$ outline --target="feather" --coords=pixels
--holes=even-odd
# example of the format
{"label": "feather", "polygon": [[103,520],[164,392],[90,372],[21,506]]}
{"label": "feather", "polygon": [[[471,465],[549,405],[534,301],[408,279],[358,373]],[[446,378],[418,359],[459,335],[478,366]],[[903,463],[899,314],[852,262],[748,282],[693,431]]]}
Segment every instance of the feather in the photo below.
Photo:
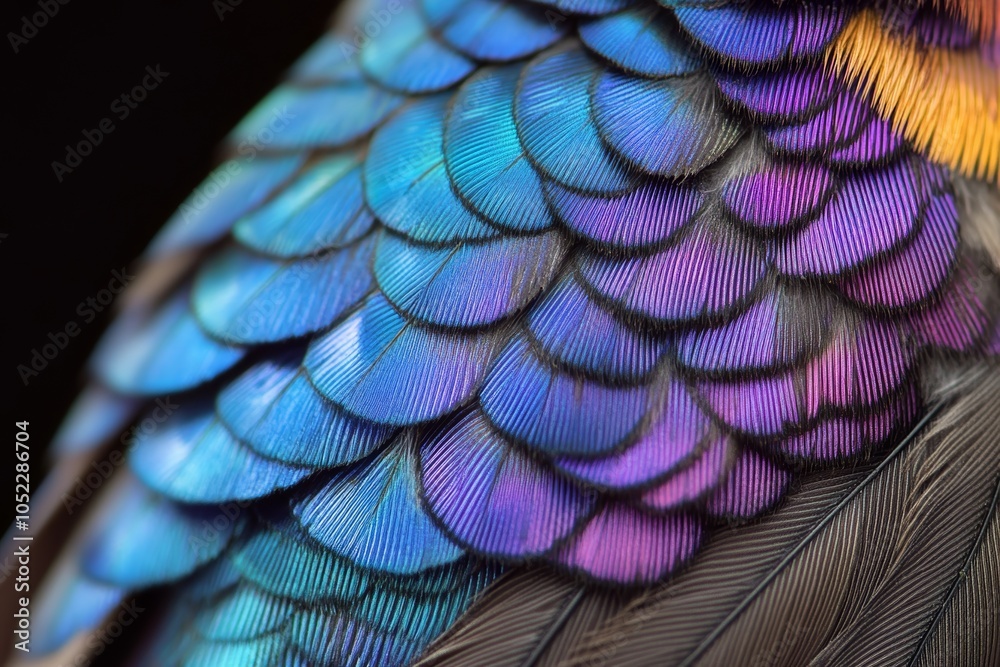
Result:
{"label": "feather", "polygon": [[581,285],[574,272],[566,275],[531,309],[527,316],[527,331],[533,345],[541,354],[560,366],[588,377],[613,383],[635,383],[650,375],[664,355],[665,342],[662,338],[629,326],[619,321],[596,301]]}
{"label": "feather", "polygon": [[421,5],[430,27],[436,30],[444,42],[470,57],[488,61],[506,61],[528,56],[550,45],[561,38],[569,26],[565,23],[552,23],[540,7],[511,2],[507,0],[422,0]]}
{"label": "feather", "polygon": [[920,212],[925,199],[920,161],[905,160],[875,172],[858,172],[847,179],[817,219],[776,248],[776,264],[783,273],[804,276],[829,276],[845,272],[865,262],[887,254],[900,247],[917,228]]}
{"label": "feather", "polygon": [[458,240],[482,239],[497,236],[497,231],[465,207],[453,191],[445,168],[442,141],[443,124],[448,101],[447,96],[436,96],[423,99],[405,108],[379,129],[372,139],[364,171],[365,199],[381,222],[394,231],[423,243],[449,243]]}
{"label": "feather", "polygon": [[619,309],[634,314],[669,323],[718,318],[727,312],[737,308],[750,297],[767,274],[768,268],[763,251],[755,241],[722,219],[719,211],[709,210],[700,215],[678,235],[675,242],[654,255],[619,258],[587,253],[579,258],[580,275],[584,282]]}
{"label": "feather", "polygon": [[547,182],[546,193],[558,218],[576,234],[599,246],[620,246],[630,248],[661,243],[690,222],[704,202],[704,197],[698,189],[657,180],[649,180],[621,195],[595,196],[567,189],[552,182]]}
{"label": "feather", "polygon": [[[547,287],[561,265],[567,246],[560,233],[552,231],[542,235],[507,237],[476,244],[471,243],[441,248],[418,246],[397,235],[386,233],[380,237],[374,263],[375,277],[384,295],[397,308],[408,316],[430,324],[456,328],[481,327],[513,315]],[[461,291],[453,288],[458,284],[465,286]]]}
{"label": "feather", "polygon": [[446,164],[453,187],[465,203],[495,225],[516,231],[545,229],[551,226],[552,221],[542,190],[542,180],[525,156],[515,125],[513,106],[515,91],[523,66],[512,65],[500,69],[483,68],[467,80],[453,97],[447,116],[443,141]]}
{"label": "feather", "polygon": [[204,246],[224,236],[238,218],[256,208],[297,170],[304,161],[301,155],[266,158],[245,164],[231,160],[214,170],[194,191],[154,238],[146,254],[149,259],[163,258],[180,250]]}
{"label": "feather", "polygon": [[819,54],[831,39],[839,33],[848,14],[848,7],[789,3],[778,6],[767,4],[730,4],[702,7],[677,3],[675,14],[682,28],[705,50],[731,64],[747,67],[773,63],[792,57],[801,57]]}
{"label": "feather", "polygon": [[129,461],[132,470],[143,483],[167,497],[186,503],[213,503],[258,498],[299,482],[310,474],[312,470],[261,457],[236,438],[216,416],[210,405],[199,400],[182,406],[171,420],[163,424],[149,436],[137,439],[130,452]]}
{"label": "feather", "polygon": [[580,613],[581,601],[585,596],[584,589],[569,579],[539,569],[522,569],[502,577],[464,618],[430,647],[414,667],[478,667],[485,664],[533,666],[571,618]]}
{"label": "feather", "polygon": [[671,178],[679,178],[696,174],[715,161],[732,146],[743,133],[743,126],[723,110],[717,99],[717,93],[706,76],[695,76],[679,79],[648,80],[609,71],[596,78],[592,96],[594,121],[601,138],[623,159],[650,173]]}
{"label": "feather", "polygon": [[313,340],[303,362],[310,379],[320,393],[353,415],[382,424],[405,425],[433,419],[453,411],[468,400],[476,390],[505,338],[502,331],[465,335],[422,328],[397,313],[381,293],[371,297],[356,311],[329,332]]}
{"label": "feather", "polygon": [[566,186],[596,193],[612,193],[624,191],[630,183],[626,165],[606,149],[591,119],[591,81],[604,70],[576,43],[571,42],[542,53],[527,65],[522,71],[514,104],[514,119],[525,152],[536,168],[546,176]]}
{"label": "feather", "polygon": [[840,90],[840,84],[831,76],[818,67],[801,67],[750,75],[743,73],[725,72],[717,75],[716,80],[721,91],[730,101],[759,120],[783,123],[796,120],[805,120],[821,111]]}
{"label": "feather", "polygon": [[[287,83],[279,86],[267,96],[233,129],[226,141],[234,148],[251,141],[262,147],[262,152],[289,150],[299,150],[313,146],[338,147],[363,137],[383,121],[405,101],[405,97],[377,86],[360,78],[315,87]],[[340,113],[331,116],[329,109],[340,109]],[[282,128],[277,133],[271,126]]]}
{"label": "feather", "polygon": [[483,411],[500,431],[512,438],[549,455],[564,454],[586,456],[606,454],[620,445],[632,434],[660,396],[656,388],[649,385],[615,387],[580,378],[553,367],[538,356],[522,337],[511,342],[500,355],[484,383],[480,398]]}
{"label": "feather", "polygon": [[1000,375],[993,369],[981,375],[979,384],[942,413],[928,429],[913,433],[877,464],[807,479],[778,512],[757,524],[720,535],[680,576],[641,597],[582,644],[569,663],[582,665],[600,655],[618,665],[672,664],[677,665],[751,663],[755,660],[777,665],[826,664],[865,664],[874,659],[896,664],[916,659],[939,632],[953,631],[958,604],[980,619],[959,621],[968,631],[969,652],[997,650],[997,625],[989,619],[996,607],[970,608],[966,597],[992,598],[998,552],[985,550],[996,523],[997,484],[1000,480],[1000,453],[991,437],[1000,426]]}
{"label": "feather", "polygon": [[190,389],[213,379],[236,364],[245,354],[246,348],[224,344],[208,336],[200,327],[190,305],[190,290],[181,287],[166,302],[151,312],[127,312],[104,334],[90,362],[95,373],[106,386],[123,394],[155,395]]}
{"label": "feather", "polygon": [[629,8],[621,12],[584,22],[579,30],[581,40],[587,47],[624,70],[652,77],[682,76],[695,72],[700,66],[700,59],[687,48],[677,31],[661,8],[649,6]]}
{"label": "feather", "polygon": [[[138,638],[140,664],[408,664],[479,598],[469,616],[431,649],[426,664],[828,664],[996,662],[997,484],[998,320],[996,191],[951,174],[988,172],[1000,143],[992,141],[997,44],[981,32],[993,19],[969,10],[970,0],[933,0],[904,15],[851,3],[612,0],[418,0],[409,4],[358,0],[346,22],[320,41],[228,137],[227,155],[253,155],[221,166],[185,203],[151,247],[146,294],[129,305],[94,357],[95,381],[62,433],[64,456],[37,509],[45,517],[97,446],[156,394],[175,393],[181,409],[138,442],[73,536],[38,602],[50,650],[92,631],[117,601],[162,583],[158,618]],[[887,455],[880,449],[941,400],[946,416]],[[942,113],[941,100],[959,103],[928,144],[913,137]],[[186,548],[219,513],[226,518],[202,550]]]}
{"label": "feather", "polygon": [[457,416],[433,433],[421,451],[420,476],[424,504],[451,537],[474,552],[519,559],[545,554],[574,531],[591,512],[594,504],[594,494],[583,494],[576,487],[514,448],[497,433],[480,413],[469,411]]}
{"label": "feather", "polygon": [[943,48],[922,48],[911,39],[904,40],[883,27],[879,18],[872,9],[857,13],[827,52],[832,68],[874,98],[874,105],[882,117],[892,121],[894,127],[934,160],[947,164],[965,175],[995,182],[1000,178],[1000,118],[995,105],[1000,95],[1000,80],[995,65],[977,51],[953,51]]}
{"label": "feather", "polygon": [[300,260],[277,260],[253,254],[237,246],[231,246],[205,262],[195,280],[192,295],[192,309],[199,323],[210,335],[231,344],[273,342],[301,336],[327,327],[362,300],[374,284],[371,268],[376,236],[370,235],[350,246]]}
{"label": "feather", "polygon": [[374,217],[363,204],[360,163],[356,156],[349,154],[337,154],[311,165],[277,196],[259,209],[237,221],[233,228],[233,235],[241,244],[259,252],[285,258],[309,255],[328,249],[342,248],[351,244],[366,234],[374,223]]}
{"label": "feather", "polygon": [[475,62],[448,47],[434,36],[425,22],[417,6],[408,7],[404,4],[404,9],[388,23],[382,32],[360,53],[360,64],[365,73],[384,87],[406,93],[425,93],[445,89],[458,82],[475,69]]}
{"label": "feather", "polygon": [[293,350],[286,356],[278,356],[257,363],[221,390],[216,399],[216,413],[229,431],[252,450],[268,458],[311,467],[332,467],[354,462],[367,456],[387,441],[395,433],[394,429],[351,416],[319,394],[301,366],[302,350]]}
{"label": "feather", "polygon": [[412,438],[402,438],[387,448],[386,452],[366,464],[349,468],[334,474],[319,488],[294,501],[294,513],[311,537],[336,554],[346,558],[359,567],[398,574],[410,574],[457,560],[464,552],[445,537],[421,508],[420,503]]}

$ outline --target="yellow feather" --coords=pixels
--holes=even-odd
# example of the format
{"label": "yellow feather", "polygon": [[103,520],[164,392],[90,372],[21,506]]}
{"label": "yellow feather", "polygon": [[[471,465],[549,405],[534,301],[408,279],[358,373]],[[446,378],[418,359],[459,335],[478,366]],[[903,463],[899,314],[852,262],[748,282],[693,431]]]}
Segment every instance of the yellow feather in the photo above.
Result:
{"label": "yellow feather", "polygon": [[[1000,176],[1000,68],[974,51],[953,51],[919,46],[914,38],[904,38],[885,29],[875,12],[867,10],[856,14],[826,53],[827,65],[842,74],[872,98],[878,114],[892,122],[893,127],[933,160],[950,166],[968,176],[998,182]],[[949,4],[973,4],[967,2],[959,3],[949,0]]]}

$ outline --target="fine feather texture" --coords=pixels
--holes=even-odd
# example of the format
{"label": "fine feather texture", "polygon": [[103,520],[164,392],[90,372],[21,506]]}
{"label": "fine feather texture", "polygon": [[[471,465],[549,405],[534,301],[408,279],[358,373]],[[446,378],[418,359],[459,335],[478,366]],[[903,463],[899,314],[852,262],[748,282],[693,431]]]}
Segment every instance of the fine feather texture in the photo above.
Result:
{"label": "fine feather texture", "polygon": [[993,437],[1000,425],[1000,375],[992,368],[974,389],[941,414],[927,432],[900,446],[876,467],[850,471],[805,482],[778,513],[756,525],[719,536],[677,579],[639,598],[582,644],[568,664],[642,665],[651,664],[788,664],[934,664],[948,633],[965,632],[960,644],[967,655],[988,658],[950,664],[995,664],[999,631],[993,619],[998,554],[995,549],[1000,454]]}
{"label": "fine feather texture", "polygon": [[[996,546],[1000,531],[1000,456],[991,437],[1000,425],[1000,375],[993,370],[953,405],[937,414],[935,423],[906,439],[880,462],[806,480],[777,513],[758,524],[719,535],[679,576],[651,591],[635,595],[619,614],[595,621],[578,619],[586,602],[606,594],[571,581],[536,571],[511,573],[496,584],[454,629],[433,645],[418,665],[460,667],[484,663],[511,665],[558,664],[572,665],[857,664],[994,664],[1000,655],[1000,633],[994,620],[1000,562]],[[560,632],[556,626],[583,625],[584,635],[567,659],[537,662]]]}
{"label": "fine feather texture", "polygon": [[[47,650],[95,626],[109,601],[169,581],[161,622],[138,638],[139,664],[406,665],[450,625],[497,574],[519,568],[484,604],[453,636],[480,637],[452,655],[529,665],[583,662],[826,663],[898,662],[900,649],[934,660],[952,650],[987,663],[994,645],[973,639],[991,593],[952,575],[961,569],[993,582],[992,528],[982,527],[997,464],[982,435],[998,421],[993,411],[962,407],[994,382],[999,351],[995,188],[963,181],[930,146],[909,142],[877,96],[831,56],[868,16],[863,3],[583,0],[423,0],[404,4],[358,54],[344,53],[354,26],[344,25],[319,42],[229,137],[229,156],[246,137],[269,133],[258,159],[192,196],[151,249],[154,295],[131,301],[94,360],[95,382],[67,427],[65,449],[88,451],[167,391],[183,407],[128,453],[133,486],[90,509],[100,529],[76,532],[62,571],[38,602],[53,613]],[[995,49],[952,2],[953,17],[929,5],[910,16],[882,16],[878,35],[947,58],[982,58],[985,76],[995,74]],[[187,554],[182,543],[220,503],[239,502],[240,517],[209,550]],[[878,464],[885,451],[941,396],[960,400],[952,419]],[[977,131],[979,106],[977,87],[953,120]],[[353,15],[366,22],[383,0],[371,0]]]}
{"label": "fine feather texture", "polygon": [[995,65],[975,52],[954,52],[944,49],[922,50],[910,40],[904,42],[881,26],[878,17],[870,10],[855,16],[828,53],[836,69],[845,71],[848,77],[874,96],[880,115],[892,120],[895,127],[935,160],[949,164],[963,174],[996,182],[1000,176],[1000,118],[997,111],[1000,84]]}

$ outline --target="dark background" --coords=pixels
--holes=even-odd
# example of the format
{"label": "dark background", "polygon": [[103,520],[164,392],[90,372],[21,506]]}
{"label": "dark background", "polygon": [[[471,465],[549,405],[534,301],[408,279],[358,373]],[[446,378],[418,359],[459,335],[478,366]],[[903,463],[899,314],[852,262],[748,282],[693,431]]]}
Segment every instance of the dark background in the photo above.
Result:
{"label": "dark background", "polygon": [[[0,223],[0,268],[3,272],[3,372],[5,387],[3,431],[13,436],[15,421],[29,420],[35,478],[42,476],[40,450],[49,440],[81,386],[84,363],[112,314],[108,309],[87,325],[76,311],[78,304],[106,287],[114,270],[131,264],[170,214],[213,166],[219,141],[279,79],[282,73],[326,28],[336,0],[228,0],[197,0],[180,3],[163,0],[106,2],[41,0],[59,11],[14,53],[8,33],[22,34],[24,17],[40,13],[39,1],[6,0],[0,12],[0,57],[4,62],[4,211]],[[30,365],[31,351],[48,343],[48,333],[62,330],[69,321],[76,321],[82,332],[25,387],[16,365]],[[111,118],[115,128],[60,184],[50,163],[66,159],[66,144],[76,144],[105,118]],[[142,81],[147,65],[170,74],[123,120],[111,110],[112,101]],[[3,507],[4,527],[11,521],[13,508]]]}

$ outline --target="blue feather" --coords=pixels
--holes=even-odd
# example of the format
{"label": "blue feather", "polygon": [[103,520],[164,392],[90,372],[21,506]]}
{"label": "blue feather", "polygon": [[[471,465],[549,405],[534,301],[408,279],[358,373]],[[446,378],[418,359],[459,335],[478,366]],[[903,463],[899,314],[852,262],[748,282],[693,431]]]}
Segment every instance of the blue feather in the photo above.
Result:
{"label": "blue feather", "polygon": [[217,556],[227,546],[242,512],[235,504],[225,516],[218,507],[177,504],[149,490],[131,475],[115,477],[113,488],[103,498],[98,513],[98,524],[89,532],[81,553],[83,571],[92,578],[126,588],[141,588],[179,579]]}
{"label": "blue feather", "polygon": [[280,630],[296,610],[295,602],[289,599],[272,595],[248,583],[241,582],[215,598],[208,604],[201,606],[193,621],[199,635],[207,640],[214,641],[236,642],[260,637]]}
{"label": "blue feather", "polygon": [[[277,151],[319,146],[338,147],[360,138],[370,132],[403,102],[404,98],[361,79],[357,79],[316,87],[303,87],[287,84],[278,87],[266,97],[236,126],[227,139],[231,146],[254,158],[260,151]],[[338,113],[331,114],[330,109],[339,109]]]}
{"label": "blue feather", "polygon": [[329,467],[347,464],[365,457],[388,440],[396,430],[350,416],[318,393],[301,368],[301,353],[265,360],[253,366],[219,393],[216,408],[220,418],[236,437],[263,456],[292,464],[314,467]]}
{"label": "blue feather", "polygon": [[526,157],[517,134],[513,112],[514,93],[522,68],[516,65],[498,69],[484,68],[466,81],[452,99],[444,133],[444,152],[449,175],[455,189],[465,202],[494,225],[517,231],[539,230],[551,226],[552,222],[542,191],[541,179]]}
{"label": "blue feather", "polygon": [[296,501],[294,508],[296,515],[311,536],[326,547],[360,567],[400,574],[409,574],[456,561],[464,552],[445,537],[421,508],[411,437],[402,437],[384,453],[365,464],[334,474],[325,485]]}
{"label": "blue feather", "polygon": [[360,53],[360,64],[366,74],[379,83],[389,89],[407,93],[426,93],[445,89],[456,83],[469,74],[475,67],[475,63],[436,39],[424,22],[417,7],[404,7]]}
{"label": "blue feather", "polygon": [[569,27],[568,21],[553,21],[540,7],[518,4],[505,0],[422,0],[421,5],[430,26],[452,47],[473,58],[489,61],[506,61],[524,57],[543,49],[561,38]]}
{"label": "blue feather", "polygon": [[252,254],[233,245],[205,263],[195,280],[192,298],[194,311],[201,325],[213,336],[235,345],[278,341],[301,336],[327,327],[364,297],[373,285],[371,265],[375,244],[375,235],[370,235],[350,246],[300,260],[276,260]]}
{"label": "blue feather", "polygon": [[257,529],[232,555],[233,563],[242,576],[259,588],[274,595],[302,602],[322,600],[345,602],[356,598],[371,585],[371,577],[345,559],[340,557],[299,533],[291,520],[286,520],[286,526],[280,528],[264,526]]}
{"label": "blue feather", "polygon": [[737,141],[744,129],[721,109],[711,80],[702,76],[683,79],[646,80],[608,71],[597,80],[593,93],[594,117],[599,133],[617,153],[647,172],[673,178],[688,176],[697,173],[716,160]]}
{"label": "blue feather", "polygon": [[63,558],[47,576],[47,580],[30,608],[31,629],[30,648],[34,655],[44,655],[54,652],[79,633],[96,629],[108,613],[123,601],[127,592],[123,588],[93,580],[79,570],[77,561],[70,558]]}
{"label": "blue feather", "polygon": [[598,193],[620,192],[629,186],[627,167],[607,151],[596,131],[590,115],[590,90],[593,80],[601,74],[602,68],[578,46],[558,47],[539,56],[522,71],[515,100],[514,115],[519,136],[526,153],[534,164],[547,176],[566,186]]}
{"label": "blue feather", "polygon": [[622,69],[651,77],[681,76],[693,73],[699,69],[701,63],[664,15],[664,11],[654,6],[632,8],[582,23],[579,29],[580,38],[586,46]]}
{"label": "blue feather", "polygon": [[628,326],[617,320],[589,296],[573,275],[567,275],[533,308],[528,317],[528,331],[542,352],[563,366],[594,378],[622,382],[636,382],[651,372],[660,360],[665,350],[665,340]]}
{"label": "blue feather", "polygon": [[638,427],[652,403],[653,391],[647,386],[625,387],[605,386],[594,381],[575,377],[552,367],[539,358],[524,340],[515,338],[501,355],[484,383],[480,399],[484,412],[499,429],[509,436],[549,455],[566,454],[593,456],[604,454],[623,444]]}
{"label": "blue feather", "polygon": [[86,451],[98,446],[110,438],[124,431],[129,419],[135,414],[141,404],[139,399],[114,393],[95,383],[90,385],[77,397],[54,437],[52,445],[54,452],[59,455]]}
{"label": "blue feather", "polygon": [[165,394],[193,388],[214,378],[237,363],[245,353],[245,348],[226,345],[212,339],[202,330],[189,306],[189,290],[180,288],[168,301],[152,314],[129,312],[123,315],[104,335],[91,360],[95,374],[109,387],[121,393],[144,395]]}
{"label": "blue feather", "polygon": [[[550,232],[539,236],[505,237],[479,244],[465,244],[453,247],[433,248],[415,245],[398,236],[386,234],[380,239],[375,260],[375,277],[384,296],[408,316],[430,323],[450,327],[472,327],[490,324],[516,313],[548,285],[562,261],[566,247],[562,234]],[[456,290],[455,285],[463,285],[462,290]]]}
{"label": "blue feather", "polygon": [[138,438],[130,453],[129,460],[133,471],[148,486],[173,499],[190,503],[214,503],[258,498],[302,480],[312,471],[307,468],[295,467],[261,457],[237,440],[216,417],[210,406],[193,399],[150,435]]}
{"label": "blue feather", "polygon": [[233,229],[233,236],[244,245],[260,252],[286,258],[313,254],[331,248],[342,248],[355,242],[367,233],[375,222],[373,216],[364,203],[362,194],[360,161],[353,154],[336,154],[310,166],[270,202],[238,221]]}
{"label": "blue feather", "polygon": [[303,164],[304,158],[300,155],[265,157],[258,160],[230,160],[214,170],[181,205],[151,242],[147,255],[162,256],[188,248],[204,246],[226,235],[237,219],[251,211],[262,203]]}
{"label": "blue feather", "polygon": [[362,308],[328,333],[314,340],[307,353],[304,364],[313,383],[322,394],[354,415],[383,424],[404,425],[430,420],[446,414],[467,401],[474,393],[502,342],[499,332],[462,335],[429,330],[407,321],[380,294],[369,298]]}
{"label": "blue feather", "polygon": [[373,137],[364,170],[365,194],[369,206],[386,226],[419,241],[435,243],[486,238],[498,235],[498,231],[466,208],[453,192],[445,167],[442,149],[442,129],[448,98],[444,96],[434,96],[411,104],[382,127]]}

